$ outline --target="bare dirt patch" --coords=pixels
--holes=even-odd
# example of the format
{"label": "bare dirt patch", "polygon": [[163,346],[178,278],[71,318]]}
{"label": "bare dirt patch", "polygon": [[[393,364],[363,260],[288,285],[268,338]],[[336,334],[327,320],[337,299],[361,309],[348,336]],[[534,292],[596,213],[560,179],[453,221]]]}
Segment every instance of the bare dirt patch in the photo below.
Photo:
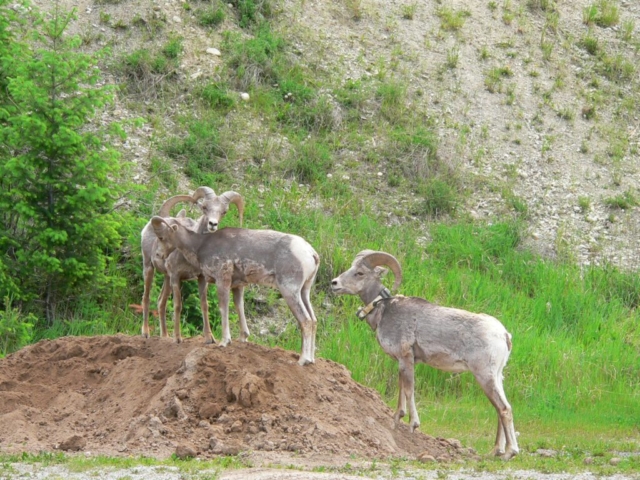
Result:
{"label": "bare dirt patch", "polygon": [[253,344],[235,343],[228,347],[204,346],[200,338],[188,339],[178,346],[168,339],[116,336],[68,337],[36,343],[0,360],[0,450],[6,453],[62,450],[111,455],[142,455],[160,458],[175,454],[205,458],[250,451],[268,460],[280,452],[319,457],[344,457],[349,455],[367,458],[405,457],[414,458],[424,453],[444,461],[475,454],[455,440],[437,439],[419,432],[411,434],[406,424],[394,430],[391,409],[385,405],[378,393],[355,382],[345,366],[319,358],[316,364],[304,368],[297,365],[297,353]]}

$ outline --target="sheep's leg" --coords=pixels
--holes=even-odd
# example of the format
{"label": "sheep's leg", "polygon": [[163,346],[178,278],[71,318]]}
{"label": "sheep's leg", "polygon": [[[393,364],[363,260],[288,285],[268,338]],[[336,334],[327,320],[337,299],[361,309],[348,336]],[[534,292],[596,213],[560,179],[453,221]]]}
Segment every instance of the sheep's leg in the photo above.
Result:
{"label": "sheep's leg", "polygon": [[210,324],[209,315],[208,301],[207,296],[208,284],[204,276],[200,275],[198,278],[198,282],[199,294],[201,310],[203,318],[203,336],[206,344],[210,344],[215,343],[215,339],[212,333]]}
{"label": "sheep's leg", "polygon": [[249,329],[248,328],[244,310],[244,287],[240,286],[232,289],[234,305],[239,318],[241,330],[240,335],[240,342],[247,342],[250,335]]}
{"label": "sheep's leg", "polygon": [[304,284],[301,293],[301,297],[305,308],[308,315],[311,319],[311,339],[310,352],[312,363],[313,363],[315,356],[315,344],[317,329],[317,319],[314,312],[312,305],[310,301],[310,291],[314,281],[315,276]]}
{"label": "sheep's leg", "polygon": [[154,270],[153,266],[144,266],[143,269],[144,285],[144,289],[142,302],[143,312],[143,324],[141,334],[144,338],[150,338],[149,318],[150,296],[151,289],[153,281],[154,274]]}
{"label": "sheep's leg", "polygon": [[303,366],[309,364],[314,363],[314,357],[311,349],[313,345],[312,335],[314,330],[313,327],[313,322],[308,313],[302,300],[300,292],[293,293],[280,290],[294,316],[297,320],[301,331],[302,339],[302,345],[300,358],[298,363]]}
{"label": "sheep's leg", "polygon": [[406,412],[406,396],[404,390],[404,386],[403,381],[402,374],[399,370],[398,378],[398,382],[399,394],[398,400],[397,409],[394,415],[394,428],[397,428],[400,423],[401,419],[405,416]]}
{"label": "sheep's leg", "polygon": [[519,453],[513,420],[512,409],[504,393],[501,378],[501,372],[484,376],[476,375],[476,378],[487,396],[496,410],[498,415],[498,428],[495,445],[492,451],[493,455],[502,457],[503,459],[508,460]]}
{"label": "sheep's leg", "polygon": [[180,323],[182,307],[182,302],[180,284],[180,279],[171,277],[170,282],[172,289],[173,293],[174,317],[174,340],[177,344],[182,342],[180,327]]}
{"label": "sheep's leg", "polygon": [[165,275],[163,283],[158,299],[158,313],[160,320],[160,327],[161,337],[168,338],[168,335],[166,323],[166,307],[167,303],[171,290],[169,276]]}
{"label": "sheep's leg", "polygon": [[415,431],[420,425],[419,417],[415,403],[414,380],[414,360],[413,353],[409,352],[399,359],[400,375],[405,397],[408,401],[409,405],[409,425],[411,432]]}
{"label": "sheep's leg", "polygon": [[216,282],[217,288],[217,293],[219,306],[219,310],[221,315],[222,337],[220,343],[221,346],[227,346],[231,341],[229,322],[229,308],[230,286],[222,282]]}

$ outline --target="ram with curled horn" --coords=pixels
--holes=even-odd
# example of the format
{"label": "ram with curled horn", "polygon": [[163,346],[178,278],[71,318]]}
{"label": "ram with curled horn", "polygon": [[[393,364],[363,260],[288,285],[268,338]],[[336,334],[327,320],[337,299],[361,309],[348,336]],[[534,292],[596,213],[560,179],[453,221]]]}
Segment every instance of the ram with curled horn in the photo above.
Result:
{"label": "ram with curled horn", "polygon": [[[142,302],[143,321],[142,334],[146,338],[150,337],[149,318],[150,293],[155,271],[164,274],[164,281],[158,300],[158,309],[160,320],[160,332],[162,337],[168,337],[166,325],[166,306],[169,294],[173,292],[174,304],[174,337],[176,342],[181,342],[180,321],[182,306],[180,286],[182,281],[198,279],[200,303],[203,319],[203,334],[206,344],[215,342],[209,323],[207,295],[207,283],[199,268],[189,263],[179,251],[166,252],[160,244],[150,222],[142,230],[142,244],[144,290]],[[218,196],[212,188],[204,186],[196,189],[193,195],[177,195],[166,200],[161,207],[158,216],[178,222],[190,230],[202,234],[207,234],[216,230],[232,203],[238,208],[240,225],[243,219],[244,203],[242,196],[234,191],[228,191]],[[250,337],[244,313],[243,288],[233,290],[234,303],[241,323],[241,340],[245,341]],[[182,202],[197,205],[202,213],[198,220],[189,219],[183,209],[176,217],[170,217],[171,208]]]}
{"label": "ram with curled horn", "polygon": [[382,285],[383,266],[389,267],[395,275],[394,289],[399,287],[402,276],[400,264],[393,256],[385,252],[366,250],[357,255],[350,269],[331,281],[332,291],[337,294],[359,295],[365,305],[356,312],[359,319],[365,320],[376,333],[377,340],[384,351],[399,362],[399,397],[394,419],[397,427],[409,406],[409,424],[412,432],[419,427],[420,423],[415,403],[414,384],[414,363],[424,363],[440,370],[457,373],[467,371],[472,373],[498,413],[498,427],[493,454],[507,460],[519,452],[513,420],[512,409],[504,393],[502,373],[512,349],[511,336],[501,322],[489,315],[435,305],[421,298],[415,297],[394,296]]}
{"label": "ram with curled horn", "polygon": [[310,244],[299,236],[271,230],[254,230],[239,228],[226,228],[201,236],[175,220],[155,216],[151,222],[158,240],[166,251],[178,250],[192,266],[202,271],[207,281],[216,285],[222,328],[221,345],[226,345],[231,341],[228,320],[229,292],[239,290],[250,284],[263,284],[279,290],[297,321],[302,335],[302,350],[299,360],[300,366],[314,363],[317,320],[310,301],[310,295],[319,267],[320,257]]}

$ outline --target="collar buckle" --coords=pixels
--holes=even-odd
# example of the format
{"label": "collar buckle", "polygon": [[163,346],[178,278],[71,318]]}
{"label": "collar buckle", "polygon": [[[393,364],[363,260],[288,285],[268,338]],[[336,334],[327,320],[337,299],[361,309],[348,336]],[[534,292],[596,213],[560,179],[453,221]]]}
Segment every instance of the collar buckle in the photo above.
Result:
{"label": "collar buckle", "polygon": [[393,297],[392,296],[391,293],[387,288],[383,288],[379,295],[369,304],[363,307],[359,307],[356,313],[356,315],[360,320],[364,320],[368,315],[378,304],[381,300]]}

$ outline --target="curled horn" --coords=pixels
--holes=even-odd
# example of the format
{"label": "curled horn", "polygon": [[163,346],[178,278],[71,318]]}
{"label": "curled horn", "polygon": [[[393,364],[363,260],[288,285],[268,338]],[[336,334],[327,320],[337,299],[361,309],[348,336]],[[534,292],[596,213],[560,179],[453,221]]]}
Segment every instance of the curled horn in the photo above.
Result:
{"label": "curled horn", "polygon": [[207,199],[216,196],[215,192],[212,188],[204,186],[200,186],[202,187],[197,188],[192,196],[192,200],[194,203],[198,200],[202,198],[206,197]]}
{"label": "curled horn", "polygon": [[193,198],[188,195],[177,195],[166,200],[162,205],[158,214],[158,216],[163,217],[170,217],[170,211],[177,203],[184,202],[188,202],[193,203]]}
{"label": "curled horn", "polygon": [[220,196],[228,203],[226,204],[231,204],[231,203],[235,204],[238,209],[240,222],[240,226],[242,226],[244,207],[244,201],[242,196],[238,193],[234,191],[227,191]]}
{"label": "curled horn", "polygon": [[402,279],[402,273],[400,265],[396,258],[388,253],[376,251],[363,256],[362,260],[368,267],[373,268],[377,266],[386,266],[390,268],[393,273],[395,278],[393,290],[397,290],[401,283]]}

